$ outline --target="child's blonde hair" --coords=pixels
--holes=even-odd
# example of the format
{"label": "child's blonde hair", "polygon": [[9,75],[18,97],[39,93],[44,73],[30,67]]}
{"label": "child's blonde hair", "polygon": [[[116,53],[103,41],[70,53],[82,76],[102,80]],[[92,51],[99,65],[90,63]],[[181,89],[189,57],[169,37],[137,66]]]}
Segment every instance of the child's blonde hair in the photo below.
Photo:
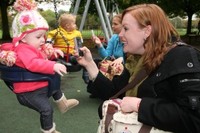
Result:
{"label": "child's blonde hair", "polygon": [[63,14],[59,17],[59,24],[61,27],[65,27],[66,24],[76,23],[76,16],[72,14],[65,13]]}

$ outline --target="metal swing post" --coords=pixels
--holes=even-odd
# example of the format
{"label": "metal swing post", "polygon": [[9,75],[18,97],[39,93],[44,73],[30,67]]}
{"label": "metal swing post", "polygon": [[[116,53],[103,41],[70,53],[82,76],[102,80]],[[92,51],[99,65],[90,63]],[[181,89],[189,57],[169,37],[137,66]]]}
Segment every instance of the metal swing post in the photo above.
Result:
{"label": "metal swing post", "polygon": [[[104,33],[104,34],[106,38],[106,40],[109,40],[113,33],[112,32],[111,26],[108,18],[104,2],[105,1],[101,0],[101,7],[99,2],[98,0],[94,0],[98,13],[98,14],[100,18],[101,23]],[[84,24],[86,19],[87,13],[88,15],[88,11],[90,4],[91,0],[87,0],[85,8],[82,19],[81,18],[81,22],[79,30],[82,31],[83,29]],[[109,33],[108,31],[109,29]]]}
{"label": "metal swing post", "polygon": [[83,29],[86,18],[86,15],[87,17],[89,7],[91,0],[87,0],[83,14],[80,25],[79,30],[80,31],[84,30]]}
{"label": "metal swing post", "polygon": [[107,13],[106,8],[104,2],[104,0],[100,0],[100,2],[101,6],[99,7],[102,7],[103,14],[108,28],[109,33],[110,37],[113,33],[112,30],[109,19]]}
{"label": "metal swing post", "polygon": [[96,5],[97,10],[99,15],[102,27],[107,41],[108,40],[110,39],[110,36],[107,30],[105,21],[101,10],[100,5],[98,0],[94,0],[94,1]]}
{"label": "metal swing post", "polygon": [[73,15],[77,15],[78,10],[80,5],[81,0],[76,0],[76,3],[74,8]]}
{"label": "metal swing post", "polygon": [[116,11],[117,14],[119,14],[119,10],[118,5],[115,1],[115,0],[110,1],[113,3],[112,6],[112,13]]}

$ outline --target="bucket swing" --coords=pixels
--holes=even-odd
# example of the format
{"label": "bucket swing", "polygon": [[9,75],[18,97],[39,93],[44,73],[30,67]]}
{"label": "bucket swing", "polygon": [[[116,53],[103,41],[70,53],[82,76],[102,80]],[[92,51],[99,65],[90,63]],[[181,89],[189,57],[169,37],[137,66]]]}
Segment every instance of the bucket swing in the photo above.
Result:
{"label": "bucket swing", "polygon": [[[61,31],[58,25],[58,15],[56,3],[56,0],[53,0],[54,4],[55,15],[56,19],[56,28],[57,26],[56,30],[57,30],[55,34],[54,35],[51,40],[47,40],[47,43],[51,43],[52,44],[54,48],[61,48],[66,50],[64,56],[64,58],[58,58],[57,61],[63,64],[67,67],[67,71],[70,72],[76,72],[81,70],[82,68],[82,66],[78,64],[75,57],[69,53],[70,45],[68,41]],[[75,49],[78,53],[80,47],[82,47],[82,42],[83,44],[82,38],[78,37],[76,37],[73,39],[75,46],[74,50]],[[55,46],[53,45],[54,43],[55,38],[56,40],[57,35],[60,35],[64,41],[66,45],[67,46]]]}

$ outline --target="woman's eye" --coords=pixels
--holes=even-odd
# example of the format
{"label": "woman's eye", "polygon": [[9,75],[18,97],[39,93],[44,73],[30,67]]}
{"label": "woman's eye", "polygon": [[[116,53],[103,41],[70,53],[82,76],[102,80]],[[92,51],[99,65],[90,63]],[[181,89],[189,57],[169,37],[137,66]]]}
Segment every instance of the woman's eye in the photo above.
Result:
{"label": "woman's eye", "polygon": [[126,27],[124,27],[124,30],[127,31],[129,29]]}

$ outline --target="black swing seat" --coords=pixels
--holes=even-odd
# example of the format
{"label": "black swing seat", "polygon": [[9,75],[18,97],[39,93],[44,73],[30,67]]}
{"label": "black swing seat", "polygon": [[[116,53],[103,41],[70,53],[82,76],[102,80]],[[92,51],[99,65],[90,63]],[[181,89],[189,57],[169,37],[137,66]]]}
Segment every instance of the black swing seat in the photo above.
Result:
{"label": "black swing seat", "polygon": [[78,64],[76,65],[68,65],[70,64],[66,65],[68,73],[69,72],[77,72],[81,70],[82,68],[82,66]]}
{"label": "black swing seat", "polygon": [[48,81],[48,86],[49,90],[48,95],[51,96],[56,90],[60,88],[60,75],[56,74],[52,75],[48,74],[35,73],[27,70],[23,68],[21,68],[17,66],[8,67],[8,66],[1,64],[0,65],[0,77],[5,83],[12,92],[13,90],[13,83],[20,82],[26,82],[43,81]]}
{"label": "black swing seat", "polygon": [[65,59],[67,57],[55,59],[58,60],[56,61],[66,66],[67,70],[67,72],[77,72],[81,70],[82,68],[82,66],[78,64],[74,56],[69,56],[69,62],[66,62]]}
{"label": "black swing seat", "polygon": [[[66,66],[68,72],[77,72],[81,70],[82,68],[82,66],[81,65],[77,63],[76,58],[72,55],[68,54],[67,48],[69,47],[67,46],[62,47],[64,46],[59,47],[61,46],[57,46],[54,48],[66,48],[66,55],[65,53],[64,58],[59,58],[55,60],[58,61],[60,63],[61,63]],[[82,43],[83,43],[81,38],[80,37],[76,37],[74,38],[75,50],[78,51],[80,56],[83,56],[83,54],[79,49],[81,46],[82,48]],[[52,39],[51,41],[47,41],[47,43],[53,44],[53,43]]]}

